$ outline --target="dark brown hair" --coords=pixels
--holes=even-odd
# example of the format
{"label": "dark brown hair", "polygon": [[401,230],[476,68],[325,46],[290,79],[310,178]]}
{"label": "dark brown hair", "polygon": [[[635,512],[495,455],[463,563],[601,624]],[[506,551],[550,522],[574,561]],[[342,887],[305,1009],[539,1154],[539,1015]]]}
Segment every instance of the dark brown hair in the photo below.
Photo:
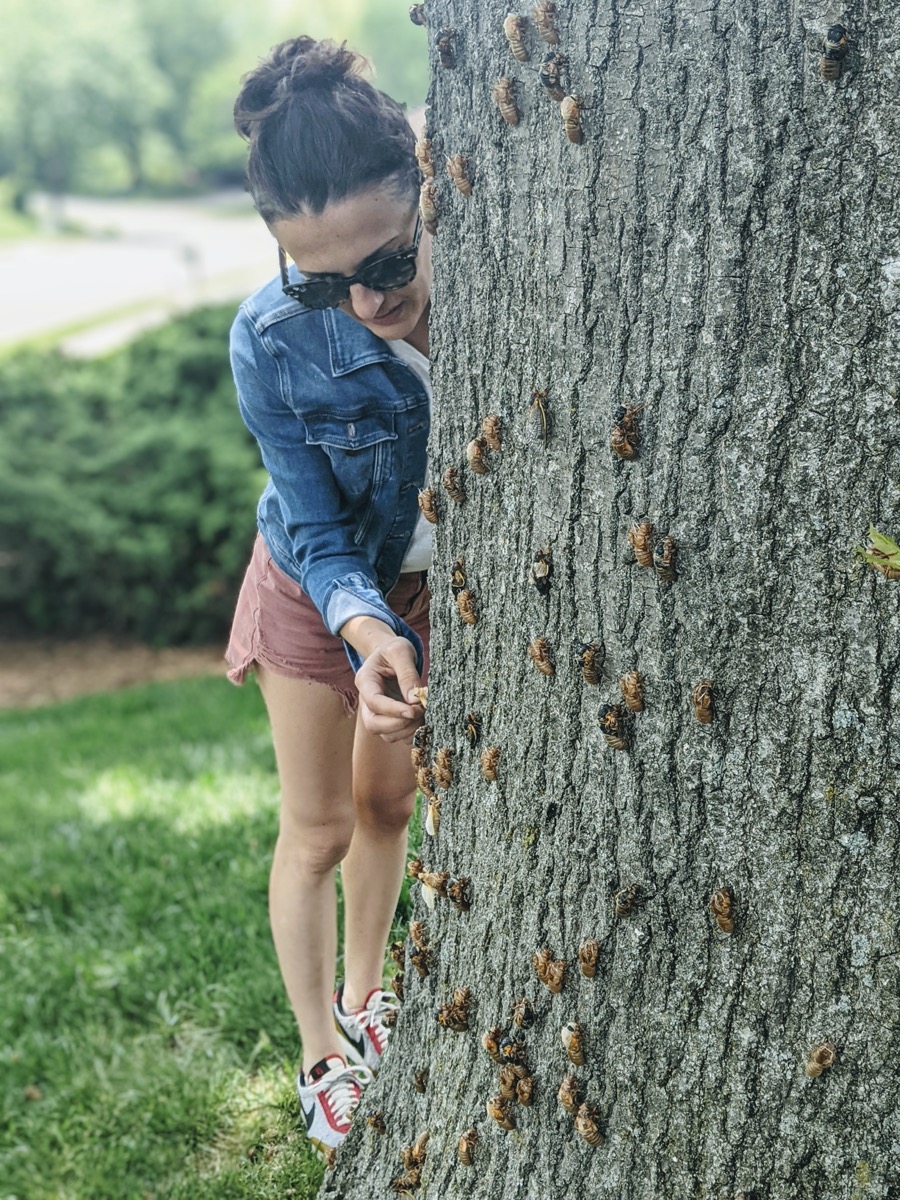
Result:
{"label": "dark brown hair", "polygon": [[363,56],[333,42],[298,36],[276,45],[256,69],[244,76],[234,109],[235,128],[250,144],[246,183],[260,214],[267,223],[305,213],[320,214],[328,203],[345,199],[383,183],[414,200],[420,177],[414,155],[415,136],[400,105],[362,77],[368,66]]}

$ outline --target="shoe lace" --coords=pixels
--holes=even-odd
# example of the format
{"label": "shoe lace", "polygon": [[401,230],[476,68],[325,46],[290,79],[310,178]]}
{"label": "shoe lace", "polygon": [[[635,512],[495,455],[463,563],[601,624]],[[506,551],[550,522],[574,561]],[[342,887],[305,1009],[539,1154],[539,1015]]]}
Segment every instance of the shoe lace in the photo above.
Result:
{"label": "shoe lace", "polygon": [[391,994],[381,991],[374,997],[374,1003],[371,998],[367,1007],[354,1013],[357,1022],[363,1027],[376,1025],[380,1027],[383,1022],[383,1018],[389,1013],[398,1011],[399,1006],[397,1001]]}
{"label": "shoe lace", "polygon": [[359,1104],[362,1088],[372,1082],[373,1074],[368,1068],[361,1066],[348,1066],[335,1076],[326,1089],[328,1103],[338,1116],[346,1120]]}

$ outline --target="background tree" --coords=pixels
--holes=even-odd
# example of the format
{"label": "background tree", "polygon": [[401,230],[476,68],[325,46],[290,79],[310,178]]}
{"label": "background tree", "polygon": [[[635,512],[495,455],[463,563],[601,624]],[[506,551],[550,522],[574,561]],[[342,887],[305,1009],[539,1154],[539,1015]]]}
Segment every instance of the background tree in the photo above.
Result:
{"label": "background tree", "polygon": [[[406,996],[391,1051],[322,1195],[363,1200],[396,1189],[429,1196],[856,1200],[900,1196],[898,1046],[898,587],[854,556],[870,522],[896,536],[900,280],[900,9],[884,0],[838,8],[811,0],[580,0],[558,12],[559,46],[544,45],[527,9],[519,62],[502,32],[506,5],[429,0],[431,135],[437,182],[433,477],[454,465],[466,491],[460,504],[438,489],[428,764],[449,747],[454,778],[436,784],[442,823],[420,852],[424,868],[470,879],[471,910],[417,903],[420,979],[407,947]],[[502,1071],[479,1043],[516,1034],[511,1007],[525,997],[522,1059],[534,1081],[534,1105],[493,1103],[509,1130],[486,1114]],[[643,520],[674,540],[674,576],[638,565],[625,532]],[[555,48],[565,93],[578,95],[583,142],[572,141],[538,66]],[[466,447],[489,413],[502,418],[502,450],[482,452],[487,474],[466,468]],[[618,679],[632,670],[643,676],[644,712],[618,712],[601,731],[597,712],[622,702]],[[463,622],[451,592],[452,564],[460,558],[478,623]],[[540,983],[531,957],[543,948],[566,966],[559,991]],[[443,171],[446,157],[465,154],[475,191],[465,199]],[[823,40],[836,21],[846,26],[849,50],[820,71]],[[533,390],[546,390],[547,439],[528,437]],[[566,1074],[588,1107],[576,1122],[556,1096]],[[583,679],[575,648],[595,641],[599,683]],[[579,1024],[585,1065],[569,1063],[560,1032]],[[536,671],[527,646],[542,636],[555,673]],[[637,457],[621,459],[609,446],[615,425],[634,444]],[[594,977],[579,971],[579,947],[600,942]],[[478,755],[499,747],[496,783],[483,778]],[[503,100],[522,115],[508,125],[490,95],[499,76]],[[456,1142],[472,1126],[471,1167],[459,1162]],[[366,1120],[382,1111],[384,1135]]]}

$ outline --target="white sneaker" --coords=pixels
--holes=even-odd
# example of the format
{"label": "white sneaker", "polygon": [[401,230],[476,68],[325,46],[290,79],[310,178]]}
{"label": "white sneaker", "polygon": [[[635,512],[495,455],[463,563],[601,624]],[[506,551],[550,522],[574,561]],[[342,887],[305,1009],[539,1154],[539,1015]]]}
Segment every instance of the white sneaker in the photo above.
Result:
{"label": "white sneaker", "polygon": [[301,1110],[309,1139],[320,1157],[331,1165],[336,1150],[349,1131],[352,1115],[358,1105],[363,1087],[372,1080],[371,1072],[362,1066],[349,1066],[340,1055],[331,1055],[314,1065],[306,1076],[301,1070],[297,1077],[297,1089]]}
{"label": "white sneaker", "polygon": [[333,1007],[336,1026],[345,1041],[348,1052],[348,1060],[364,1065],[373,1071],[377,1070],[388,1041],[398,1008],[398,1002],[393,994],[377,989],[370,992],[363,1007],[355,1010],[345,1010],[342,1001],[344,984],[334,994]]}

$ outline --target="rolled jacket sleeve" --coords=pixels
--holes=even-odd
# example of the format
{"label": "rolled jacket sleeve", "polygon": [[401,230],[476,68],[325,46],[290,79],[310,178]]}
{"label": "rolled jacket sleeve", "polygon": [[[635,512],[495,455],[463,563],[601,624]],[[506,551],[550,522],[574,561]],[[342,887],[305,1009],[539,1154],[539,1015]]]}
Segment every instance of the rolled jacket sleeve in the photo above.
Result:
{"label": "rolled jacket sleeve", "polygon": [[[357,521],[339,487],[330,459],[321,445],[308,443],[305,423],[280,393],[278,363],[263,345],[248,314],[240,310],[232,328],[230,346],[232,366],[242,418],[256,440],[271,482],[262,497],[258,514],[261,533],[276,564],[300,585],[319,611],[328,630],[335,635],[353,617],[368,616],[380,620],[415,646],[419,673],[423,665],[423,647],[417,634],[389,607],[380,588],[375,567],[355,541]],[[362,656],[345,640],[345,648],[354,671],[362,665]],[[277,520],[267,520],[267,513],[277,512]]]}

